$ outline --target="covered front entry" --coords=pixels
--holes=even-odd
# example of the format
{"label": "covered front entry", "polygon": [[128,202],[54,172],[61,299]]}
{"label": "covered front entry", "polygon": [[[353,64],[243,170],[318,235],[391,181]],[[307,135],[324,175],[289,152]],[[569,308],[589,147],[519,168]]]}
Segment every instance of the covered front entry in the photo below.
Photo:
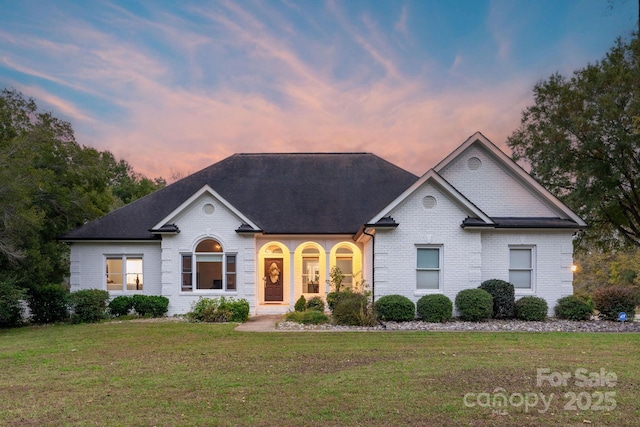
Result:
{"label": "covered front entry", "polygon": [[309,236],[292,238],[288,236],[277,240],[259,240],[256,263],[256,314],[280,314],[292,310],[295,302],[302,296],[308,299],[315,297],[325,298],[330,289],[331,273],[332,268],[339,267],[343,276],[342,286],[352,288],[357,287],[363,281],[362,266],[362,247],[353,242],[350,236],[338,236],[331,238],[320,236],[316,238]]}
{"label": "covered front entry", "polygon": [[265,258],[264,263],[264,269],[265,273],[264,282],[264,296],[265,302],[283,302],[283,284],[284,280],[283,258]]}

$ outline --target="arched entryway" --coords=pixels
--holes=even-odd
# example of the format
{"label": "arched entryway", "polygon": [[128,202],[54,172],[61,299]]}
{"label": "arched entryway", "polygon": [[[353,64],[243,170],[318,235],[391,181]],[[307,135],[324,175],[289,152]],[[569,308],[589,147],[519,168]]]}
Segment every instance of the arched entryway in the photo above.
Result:
{"label": "arched entryway", "polygon": [[258,299],[261,304],[289,304],[288,294],[289,290],[289,274],[290,266],[288,249],[281,242],[270,242],[262,246],[259,252],[258,263],[258,274],[260,279],[258,282]]}
{"label": "arched entryway", "polygon": [[361,252],[358,246],[349,242],[342,242],[337,244],[331,249],[330,256],[330,264],[331,268],[338,267],[343,275],[342,286],[355,290],[361,290],[359,288],[362,283],[362,257]]}

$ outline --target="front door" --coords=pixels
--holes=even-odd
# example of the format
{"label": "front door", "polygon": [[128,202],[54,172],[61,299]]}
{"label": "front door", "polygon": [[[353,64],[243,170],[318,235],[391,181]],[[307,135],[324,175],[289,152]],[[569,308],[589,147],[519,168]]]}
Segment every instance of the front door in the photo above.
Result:
{"label": "front door", "polygon": [[264,293],[266,301],[283,302],[283,262],[282,258],[265,258],[264,265],[264,269],[265,275],[264,279],[265,285]]}

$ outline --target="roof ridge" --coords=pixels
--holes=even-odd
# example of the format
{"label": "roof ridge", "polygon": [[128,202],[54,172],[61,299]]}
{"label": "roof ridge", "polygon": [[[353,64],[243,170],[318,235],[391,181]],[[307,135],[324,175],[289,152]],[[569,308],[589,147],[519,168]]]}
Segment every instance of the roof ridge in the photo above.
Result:
{"label": "roof ridge", "polygon": [[325,155],[329,154],[350,155],[360,155],[364,154],[371,155],[375,155],[374,153],[361,151],[359,152],[353,151],[355,152],[338,152],[335,151],[331,152],[284,152],[262,153],[235,153],[234,156],[258,156],[281,155]]}

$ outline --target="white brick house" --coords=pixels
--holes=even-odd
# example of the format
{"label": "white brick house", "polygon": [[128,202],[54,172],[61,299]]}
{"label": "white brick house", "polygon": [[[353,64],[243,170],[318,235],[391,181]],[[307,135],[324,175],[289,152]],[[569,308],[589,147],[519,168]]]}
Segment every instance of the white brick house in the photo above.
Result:
{"label": "white brick house", "polygon": [[479,286],[483,280],[498,278],[514,283],[517,296],[536,295],[546,299],[551,309],[559,298],[572,293],[572,235],[587,225],[481,134],[477,132],[435,167],[419,178],[373,155],[365,153],[239,154],[228,158],[60,237],[71,245],[71,290],[95,288],[108,290],[112,296],[140,293],[166,296],[170,299],[169,314],[186,313],[199,297],[229,296],[248,299],[253,313],[283,313],[291,309],[300,295],[326,297],[331,267],[338,265],[347,276],[346,282],[354,285],[365,280],[373,290],[375,299],[388,294],[402,294],[415,301],[427,293],[443,293],[453,300],[460,290]]}

